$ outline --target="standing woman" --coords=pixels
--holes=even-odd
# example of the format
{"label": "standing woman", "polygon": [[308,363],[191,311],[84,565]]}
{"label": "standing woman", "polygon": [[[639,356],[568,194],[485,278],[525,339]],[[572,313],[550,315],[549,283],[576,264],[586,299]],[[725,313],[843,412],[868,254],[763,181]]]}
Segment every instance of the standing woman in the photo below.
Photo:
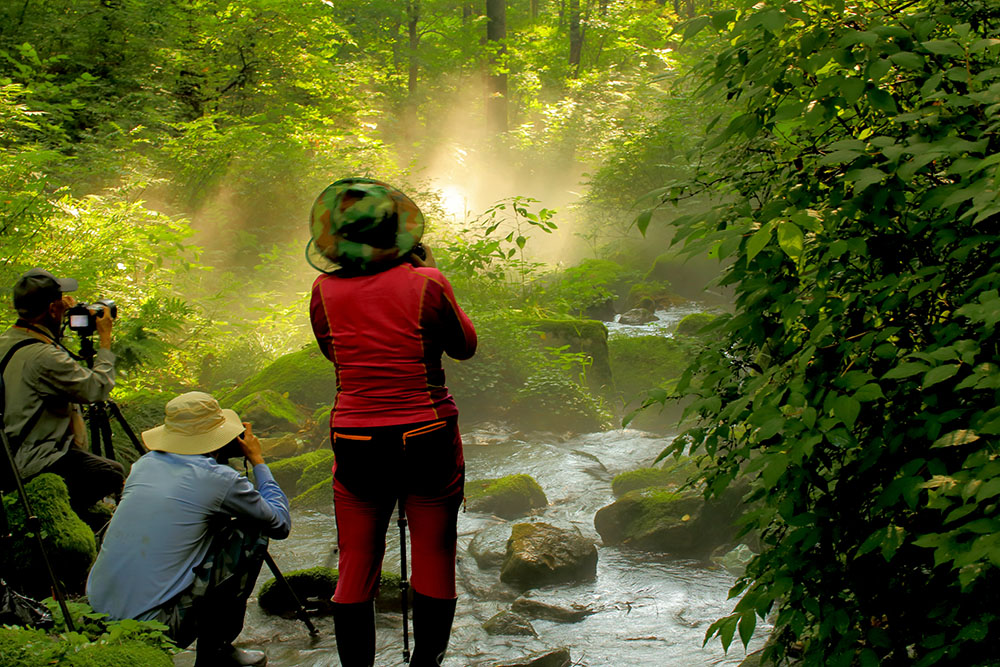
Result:
{"label": "standing woman", "polygon": [[457,515],[464,493],[464,464],[456,403],[446,387],[441,361],[443,352],[458,360],[473,356],[477,342],[474,326],[456,302],[451,285],[435,267],[432,255],[419,244],[425,222],[417,206],[402,192],[382,182],[360,177],[338,180],[323,191],[311,208],[311,239],[306,253],[311,264],[323,273],[313,283],[310,311],[313,330],[322,353],[336,365],[337,395],[331,414],[331,440],[336,456],[333,481],[339,552],[339,577],[333,601],[338,652],[344,667],[373,666],[375,651],[374,603],[385,547],[385,535],[397,499],[403,506],[410,528],[415,646],[411,666],[442,665],[456,606],[455,574]]}

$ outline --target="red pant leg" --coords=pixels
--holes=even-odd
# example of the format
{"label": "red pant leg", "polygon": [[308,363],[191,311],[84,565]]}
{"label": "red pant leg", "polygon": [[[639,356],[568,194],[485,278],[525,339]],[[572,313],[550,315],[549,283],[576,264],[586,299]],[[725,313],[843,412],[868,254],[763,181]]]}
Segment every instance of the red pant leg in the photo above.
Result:
{"label": "red pant leg", "polygon": [[414,590],[426,596],[441,599],[453,599],[457,596],[455,581],[457,530],[457,516],[463,497],[463,480],[459,479],[456,484],[452,485],[446,495],[436,497],[410,496],[405,500],[405,511],[409,525],[412,568],[411,581]]}
{"label": "red pant leg", "polygon": [[363,501],[349,491],[335,479],[333,488],[339,552],[338,565],[339,575],[334,596],[334,602],[347,604],[369,601],[375,598],[385,548],[385,536],[395,502],[395,497],[373,501]]}

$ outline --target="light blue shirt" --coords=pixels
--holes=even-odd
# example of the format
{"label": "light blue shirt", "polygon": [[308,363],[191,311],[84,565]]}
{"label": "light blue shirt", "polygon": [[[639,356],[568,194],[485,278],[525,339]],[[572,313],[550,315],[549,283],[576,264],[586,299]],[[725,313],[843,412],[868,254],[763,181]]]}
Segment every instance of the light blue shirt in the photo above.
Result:
{"label": "light blue shirt", "polygon": [[209,531],[210,519],[221,515],[238,517],[253,523],[268,537],[279,539],[287,538],[291,525],[288,500],[264,463],[254,466],[256,490],[247,478],[228,466],[202,455],[180,455],[152,450],[134,463],[125,485],[122,498],[108,528],[101,550],[88,578],[87,593],[92,608],[115,619],[132,618],[146,621],[156,615],[157,608],[191,585],[195,578],[194,569],[206,557],[213,536]]}

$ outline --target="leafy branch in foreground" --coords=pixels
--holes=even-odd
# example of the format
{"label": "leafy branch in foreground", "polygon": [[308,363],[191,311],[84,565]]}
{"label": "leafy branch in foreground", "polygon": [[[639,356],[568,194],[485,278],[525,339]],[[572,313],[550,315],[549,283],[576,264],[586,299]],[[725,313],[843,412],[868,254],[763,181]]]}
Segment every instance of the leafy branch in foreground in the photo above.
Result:
{"label": "leafy branch in foreground", "polygon": [[[714,121],[706,148],[708,168],[692,182],[726,184],[708,213],[676,218],[677,237],[691,253],[710,253],[730,263],[722,282],[736,288],[736,310],[724,323],[720,342],[701,353],[678,384],[677,391],[694,397],[686,412],[701,419],[665,454],[679,454],[689,442],[708,472],[708,494],[720,494],[738,475],[753,479],[746,529],[761,531],[763,548],[731,591],[736,609],[707,630],[728,648],[737,631],[745,646],[760,619],[774,613],[775,639],[763,659],[773,663],[798,650],[809,665],[982,665],[996,659],[990,638],[1000,632],[1000,618],[990,593],[1000,586],[1000,352],[996,327],[1000,318],[1000,137],[1000,8],[994,3],[937,1],[788,3],[770,0],[751,8],[717,12],[680,28],[686,38],[711,25],[731,41],[699,71],[708,96],[737,105],[735,115]],[[685,197],[683,185],[667,189],[663,203]]]}

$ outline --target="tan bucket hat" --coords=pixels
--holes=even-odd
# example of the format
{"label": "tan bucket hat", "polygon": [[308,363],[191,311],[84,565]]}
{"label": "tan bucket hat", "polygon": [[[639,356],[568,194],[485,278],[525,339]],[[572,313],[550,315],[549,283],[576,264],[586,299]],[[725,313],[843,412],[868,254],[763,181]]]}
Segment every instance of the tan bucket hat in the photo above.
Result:
{"label": "tan bucket hat", "polygon": [[230,409],[222,409],[215,398],[204,392],[192,391],[180,395],[168,402],[165,408],[165,424],[143,432],[142,439],[149,449],[179,454],[192,455],[209,453],[221,448],[244,431],[244,427],[237,413]]}

